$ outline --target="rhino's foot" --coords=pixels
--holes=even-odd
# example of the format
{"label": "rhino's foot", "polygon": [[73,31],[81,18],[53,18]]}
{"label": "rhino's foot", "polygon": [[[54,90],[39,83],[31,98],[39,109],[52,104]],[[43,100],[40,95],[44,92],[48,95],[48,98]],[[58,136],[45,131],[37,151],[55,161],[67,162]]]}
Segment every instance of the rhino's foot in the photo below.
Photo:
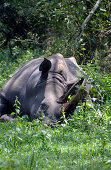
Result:
{"label": "rhino's foot", "polygon": [[4,122],[8,122],[12,120],[13,120],[15,119],[10,116],[6,114],[5,114],[0,117],[0,121]]}
{"label": "rhino's foot", "polygon": [[[12,117],[7,115],[10,115],[12,112],[16,111],[15,110],[12,103],[10,102],[0,93],[0,120],[4,119],[5,120],[6,119],[8,120]],[[9,118],[4,118],[6,117],[11,117]]]}

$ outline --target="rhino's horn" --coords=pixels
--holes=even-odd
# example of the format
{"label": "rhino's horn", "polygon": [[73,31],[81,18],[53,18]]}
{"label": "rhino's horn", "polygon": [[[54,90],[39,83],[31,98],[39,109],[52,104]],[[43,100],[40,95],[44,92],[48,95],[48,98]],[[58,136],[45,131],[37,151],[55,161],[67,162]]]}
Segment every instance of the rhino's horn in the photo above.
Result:
{"label": "rhino's horn", "polygon": [[77,105],[80,100],[81,98],[82,100],[82,96],[83,97],[86,86],[86,80],[87,80],[85,77],[80,88],[77,92],[75,96],[73,97],[75,98],[73,98],[68,102],[62,105],[62,110],[60,110],[66,112],[66,117],[68,113],[69,114],[73,111],[74,111]]}
{"label": "rhino's horn", "polygon": [[57,100],[58,103],[65,103],[66,102],[68,97],[72,92],[75,86],[81,84],[83,82],[83,78],[80,80],[79,81],[77,77],[77,80],[75,82],[67,92],[68,93],[66,93],[59,98]]}

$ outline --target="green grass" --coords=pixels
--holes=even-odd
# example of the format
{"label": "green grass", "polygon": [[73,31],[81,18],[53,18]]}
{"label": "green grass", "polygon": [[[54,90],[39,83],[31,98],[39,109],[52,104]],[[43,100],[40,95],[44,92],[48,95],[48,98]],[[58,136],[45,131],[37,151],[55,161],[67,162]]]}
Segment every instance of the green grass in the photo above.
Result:
{"label": "green grass", "polygon": [[[84,112],[84,104],[80,103],[77,108],[73,115],[67,120],[64,117],[65,121],[64,125],[59,125],[55,128],[51,128],[50,126],[43,125],[39,120],[35,120],[31,122],[27,116],[21,118],[19,117],[15,120],[11,122],[6,123],[0,122],[0,170],[11,169],[23,169],[23,170],[27,169],[60,170],[70,170],[68,169],[77,170],[111,170],[111,77],[109,74],[100,72],[100,68],[95,64],[89,64],[86,68],[85,66],[86,71],[90,76],[89,78],[92,83],[91,91],[93,95],[93,103],[89,100],[86,104],[86,108]],[[37,58],[39,54],[37,56],[30,52],[31,51],[26,51],[21,58],[20,53],[16,60],[10,59],[8,58],[9,56],[5,54],[0,54],[0,88],[2,87],[6,80],[10,78],[13,73],[19,66],[28,61],[36,57]],[[17,51],[16,48],[14,53],[16,56]]]}
{"label": "green grass", "polygon": [[71,120],[66,124],[62,125],[58,125],[58,127],[53,129],[49,127],[42,125],[40,121],[35,121],[31,122],[27,120],[27,119],[23,117],[8,123],[1,123],[0,126],[0,169],[64,169],[110,169],[111,165],[111,145],[110,141],[111,137],[111,133],[109,127],[104,126],[98,126],[89,130],[84,130],[81,128],[75,128]]}

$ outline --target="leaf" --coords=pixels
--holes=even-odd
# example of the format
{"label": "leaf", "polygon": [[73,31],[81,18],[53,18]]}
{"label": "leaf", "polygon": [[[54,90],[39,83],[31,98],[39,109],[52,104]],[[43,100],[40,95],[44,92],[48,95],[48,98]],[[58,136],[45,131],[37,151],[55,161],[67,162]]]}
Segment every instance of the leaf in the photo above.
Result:
{"label": "leaf", "polygon": [[78,53],[82,56],[84,54],[80,53]]}
{"label": "leaf", "polygon": [[105,15],[108,19],[109,15],[108,13],[104,13],[104,17]]}
{"label": "leaf", "polygon": [[91,102],[87,101],[86,104],[87,107],[89,108],[93,108],[93,106]]}
{"label": "leaf", "polygon": [[19,114],[20,112],[20,110],[18,109],[16,109],[16,113]]}
{"label": "leaf", "polygon": [[100,8],[100,11],[106,12],[106,9],[104,9]]}
{"label": "leaf", "polygon": [[111,160],[109,160],[105,163],[107,164],[110,163],[111,165]]}
{"label": "leaf", "polygon": [[11,116],[16,115],[16,114],[17,113],[13,112],[12,111]]}
{"label": "leaf", "polygon": [[84,51],[87,49],[83,48],[81,49]]}

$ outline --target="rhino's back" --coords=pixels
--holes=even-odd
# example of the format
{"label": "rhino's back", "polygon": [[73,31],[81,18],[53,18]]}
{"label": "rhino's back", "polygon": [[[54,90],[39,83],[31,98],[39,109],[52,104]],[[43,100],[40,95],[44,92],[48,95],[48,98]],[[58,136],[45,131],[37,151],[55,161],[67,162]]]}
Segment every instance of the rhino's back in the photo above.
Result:
{"label": "rhino's back", "polygon": [[[7,99],[13,103],[15,99],[15,96],[18,96],[19,98],[20,93],[26,93],[25,92],[25,88],[28,80],[31,75],[35,70],[39,69],[39,67],[40,63],[44,60],[42,59],[36,59],[32,60],[20,67],[14,74],[5,84],[2,89],[1,94],[7,98]],[[25,94],[21,94],[23,95]]]}

